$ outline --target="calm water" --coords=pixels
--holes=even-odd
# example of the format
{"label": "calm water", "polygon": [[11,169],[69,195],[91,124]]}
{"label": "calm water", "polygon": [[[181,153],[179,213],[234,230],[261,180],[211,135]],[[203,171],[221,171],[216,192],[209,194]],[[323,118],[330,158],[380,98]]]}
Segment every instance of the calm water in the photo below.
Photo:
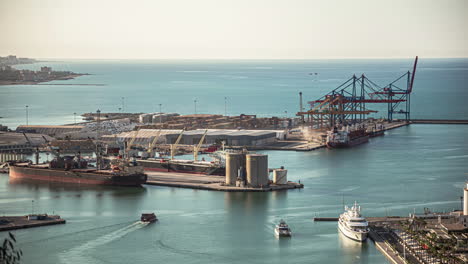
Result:
{"label": "calm water", "polygon": [[[93,74],[66,81],[55,81],[51,83],[102,84],[106,86],[35,85],[0,86],[0,122],[13,128],[26,122],[25,105],[29,105],[29,124],[54,124],[73,123],[73,112],[80,114],[100,109],[104,112],[117,112],[121,104],[121,97],[125,97],[125,110],[132,112],[153,112],[159,110],[159,103],[163,104],[162,110],[186,114],[195,112],[193,99],[198,99],[197,113],[213,113],[224,114],[224,98],[228,97],[227,114],[257,114],[261,116],[294,116],[299,108],[298,92],[304,92],[304,101],[314,100],[341,84],[355,74],[359,76],[364,73],[372,80],[383,87],[412,68],[413,60],[329,60],[283,61],[79,61],[51,62],[17,66],[19,68],[38,69],[43,65],[49,65],[58,70],[68,70]],[[468,98],[468,59],[420,59],[416,77],[412,104],[413,118],[445,118],[462,119],[467,117],[467,108],[465,103]],[[375,111],[387,107],[367,106]],[[385,112],[379,112],[376,117],[386,116]]]}
{"label": "calm water", "polygon": [[[313,216],[337,216],[341,211],[342,198],[349,204],[356,200],[361,203],[365,216],[406,215],[414,210],[422,213],[424,206],[439,211],[449,211],[460,206],[459,199],[467,172],[468,144],[466,140],[468,126],[413,125],[391,131],[384,137],[372,139],[370,143],[348,150],[321,150],[307,153],[297,152],[268,152],[271,167],[286,166],[289,170],[289,179],[300,180],[306,185],[303,190],[269,193],[230,193],[148,186],[140,189],[126,188],[70,188],[55,186],[28,184],[9,184],[7,175],[0,176],[0,209],[6,214],[23,214],[32,211],[32,199],[35,212],[55,212],[67,219],[67,224],[63,225],[15,231],[25,255],[25,263],[147,263],[154,261],[165,263],[283,263],[287,261],[297,263],[388,263],[370,242],[361,245],[340,236],[335,223],[313,223]],[[293,239],[277,240],[273,234],[274,226],[282,217],[289,223],[294,233]],[[136,223],[138,216],[144,211],[154,211],[159,215],[160,222],[146,226]]]}
{"label": "calm water", "polygon": [[[289,178],[305,184],[305,189],[271,193],[229,193],[147,186],[141,189],[125,188],[70,187],[29,184],[8,184],[8,175],[0,175],[0,214],[21,215],[31,212],[33,199],[35,212],[59,213],[68,224],[14,231],[25,254],[24,263],[147,263],[156,261],[168,263],[388,263],[370,242],[361,245],[340,237],[335,223],[313,223],[313,216],[335,216],[340,213],[343,198],[347,203],[360,202],[365,216],[406,215],[414,210],[421,212],[425,206],[438,211],[447,211],[459,208],[462,189],[468,170],[468,125],[413,125],[387,132],[386,136],[372,139],[370,143],[348,150],[321,150],[310,152],[266,152],[270,158],[270,167],[284,166],[289,169]],[[156,111],[158,103],[163,102],[163,111],[194,113],[193,99],[198,98],[198,113],[224,113],[224,96],[228,97],[228,114],[290,115],[298,109],[298,91],[303,91],[306,99],[314,99],[348,79],[351,74],[364,72],[374,81],[383,85],[411,68],[412,60],[336,60],[332,61],[301,61],[275,62],[269,61],[205,62],[183,61],[176,62],[82,61],[46,63],[54,68],[93,73],[64,83],[100,83],[106,86],[0,86],[0,122],[12,127],[25,123],[24,105],[30,105],[30,124],[60,124],[73,122],[73,112],[117,111],[124,95],[126,111]],[[468,111],[465,103],[468,95],[468,60],[423,60],[417,72],[412,108],[414,117],[466,119]],[[277,240],[273,235],[274,226],[282,217],[289,223],[294,233],[293,239]],[[137,223],[138,216],[145,211],[155,211],[161,219],[159,223],[145,226]],[[27,68],[36,68],[43,64],[21,66]],[[318,72],[316,80],[309,72]]]}

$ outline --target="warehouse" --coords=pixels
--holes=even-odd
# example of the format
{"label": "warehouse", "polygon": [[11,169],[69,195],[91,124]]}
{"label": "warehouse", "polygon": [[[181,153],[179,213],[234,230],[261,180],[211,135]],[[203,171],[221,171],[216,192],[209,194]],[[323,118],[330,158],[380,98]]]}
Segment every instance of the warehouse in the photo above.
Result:
{"label": "warehouse", "polygon": [[[237,146],[253,146],[264,145],[276,141],[276,138],[284,134],[284,131],[266,130],[230,130],[208,129],[204,144],[219,144],[223,141],[225,141],[226,145]],[[159,129],[142,129],[138,131],[126,132],[115,135],[104,136],[105,141],[130,141],[135,135],[137,133],[134,144],[146,146],[152,142],[159,132]],[[204,128],[195,130],[184,131],[183,135],[179,144],[190,145],[198,144],[198,143],[205,132]],[[175,143],[180,134],[181,130],[168,129],[166,130],[161,130],[161,135],[157,143],[167,144],[171,144]]]}

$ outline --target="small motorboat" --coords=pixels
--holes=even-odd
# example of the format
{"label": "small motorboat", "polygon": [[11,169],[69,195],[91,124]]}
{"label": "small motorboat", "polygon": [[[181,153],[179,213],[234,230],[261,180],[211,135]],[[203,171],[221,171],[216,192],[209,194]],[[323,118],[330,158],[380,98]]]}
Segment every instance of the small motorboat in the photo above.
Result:
{"label": "small motorboat", "polygon": [[141,216],[141,222],[145,222],[150,223],[154,222],[158,220],[155,214],[153,213],[143,213]]}
{"label": "small motorboat", "polygon": [[279,237],[290,237],[292,234],[291,230],[284,220],[281,220],[279,224],[275,226],[275,235]]}

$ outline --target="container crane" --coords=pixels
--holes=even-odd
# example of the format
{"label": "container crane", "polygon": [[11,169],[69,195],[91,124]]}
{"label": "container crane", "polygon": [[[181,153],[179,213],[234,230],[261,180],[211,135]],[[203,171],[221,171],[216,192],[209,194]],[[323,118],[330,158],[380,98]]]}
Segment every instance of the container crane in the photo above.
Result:
{"label": "container crane", "polygon": [[194,146],[194,161],[198,161],[198,153],[208,132],[208,130],[205,130],[205,131],[198,144],[199,145]]}
{"label": "container crane", "polygon": [[[410,94],[412,93],[418,59],[417,55],[413,65],[413,72],[408,71],[383,88],[369,79],[363,74],[359,77],[353,76],[345,82],[324,96],[317,100],[309,102],[311,107],[309,111],[302,111],[296,114],[302,117],[307,116],[311,125],[319,127],[332,127],[337,123],[353,123],[362,122],[365,116],[377,111],[367,109],[365,104],[387,104],[388,121],[392,122],[394,114],[404,114],[406,122],[410,120]],[[398,106],[403,106],[404,109],[397,111]]]}

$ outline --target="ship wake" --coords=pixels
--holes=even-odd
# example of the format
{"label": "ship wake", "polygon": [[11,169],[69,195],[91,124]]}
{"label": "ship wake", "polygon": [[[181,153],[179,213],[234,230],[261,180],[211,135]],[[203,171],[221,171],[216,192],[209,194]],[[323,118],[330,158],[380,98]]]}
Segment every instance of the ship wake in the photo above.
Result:
{"label": "ship wake", "polygon": [[138,221],[129,225],[102,236],[78,246],[64,252],[59,255],[61,262],[65,264],[80,263],[98,263],[98,260],[94,258],[89,254],[89,250],[93,250],[100,246],[104,245],[113,241],[119,239],[132,232],[144,227],[149,224],[139,221]]}

